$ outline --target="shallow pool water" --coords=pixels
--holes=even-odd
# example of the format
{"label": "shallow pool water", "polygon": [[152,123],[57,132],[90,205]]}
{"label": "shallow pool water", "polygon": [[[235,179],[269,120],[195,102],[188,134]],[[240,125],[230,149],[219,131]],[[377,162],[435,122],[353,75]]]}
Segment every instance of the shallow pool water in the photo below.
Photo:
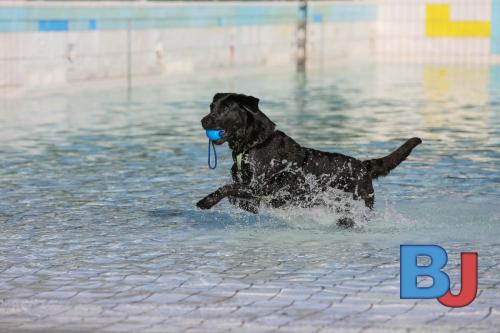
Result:
{"label": "shallow pool water", "polygon": [[[500,72],[497,67],[474,67],[352,65],[310,72],[305,76],[286,71],[209,75],[167,83],[141,84],[128,91],[120,85],[76,92],[50,91],[22,98],[1,100],[0,121],[0,330],[32,330],[173,331],[242,330],[351,331],[390,330],[495,331],[500,321]],[[225,201],[208,212],[196,209],[195,202],[230,179],[231,156],[226,146],[218,148],[219,164],[214,172],[207,167],[207,141],[199,123],[215,92],[237,91],[259,97],[261,109],[284,131],[303,145],[365,159],[386,155],[410,137],[419,135],[424,141],[398,169],[375,182],[376,204],[370,220],[349,231],[336,228],[333,213],[320,209],[310,210],[267,211],[258,216],[240,211]],[[451,310],[434,301],[399,300],[399,245],[408,243],[436,243],[449,250],[450,262],[448,268],[455,290],[459,287],[459,252],[470,250],[479,252],[479,296],[470,307]]]}

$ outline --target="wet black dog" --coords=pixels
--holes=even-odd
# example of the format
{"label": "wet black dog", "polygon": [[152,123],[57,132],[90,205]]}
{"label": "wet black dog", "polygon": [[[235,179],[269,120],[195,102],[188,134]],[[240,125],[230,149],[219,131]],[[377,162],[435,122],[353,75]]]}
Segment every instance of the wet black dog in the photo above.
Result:
{"label": "wet black dog", "polygon": [[[275,125],[258,107],[259,99],[241,94],[229,93],[216,93],[210,106],[210,113],[201,120],[204,129],[221,129],[225,131],[223,138],[214,143],[220,145],[227,141],[232,152],[234,163],[231,170],[233,183],[221,187],[198,202],[197,206],[202,209],[209,209],[226,197],[233,203],[250,212],[257,213],[260,203],[274,207],[291,206],[309,207],[326,204],[321,196],[317,194],[333,189],[352,194],[353,198],[363,200],[367,207],[373,208],[374,200],[373,179],[386,175],[406,158],[415,146],[421,143],[421,138],[412,138],[386,157],[362,161],[341,154],[325,152],[303,147],[281,131],[275,129]],[[351,226],[353,222],[342,218],[338,223],[345,226]]]}

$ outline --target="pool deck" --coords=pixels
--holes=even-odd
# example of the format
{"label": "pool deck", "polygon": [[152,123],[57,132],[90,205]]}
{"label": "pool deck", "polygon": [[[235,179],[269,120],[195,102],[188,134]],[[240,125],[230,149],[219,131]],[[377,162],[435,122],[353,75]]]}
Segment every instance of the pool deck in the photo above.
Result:
{"label": "pool deck", "polygon": [[[213,268],[208,275],[206,265],[175,270],[170,267],[159,268],[159,275],[117,275],[97,271],[79,272],[78,283],[70,277],[72,273],[55,267],[31,271],[12,265],[0,271],[0,332],[45,331],[49,332],[84,331],[115,332],[209,332],[441,332],[497,332],[500,324],[499,263],[479,266],[480,286],[477,299],[469,307],[453,309],[442,306],[435,300],[399,300],[399,266],[397,260],[379,265],[351,264],[335,269],[310,269],[306,265],[290,270],[284,260],[268,267],[262,267],[251,261],[237,262],[220,272]],[[45,279],[44,288],[29,287],[40,285],[40,279]],[[452,281],[458,281],[456,277],[451,276]],[[452,269],[458,272],[458,265]]]}

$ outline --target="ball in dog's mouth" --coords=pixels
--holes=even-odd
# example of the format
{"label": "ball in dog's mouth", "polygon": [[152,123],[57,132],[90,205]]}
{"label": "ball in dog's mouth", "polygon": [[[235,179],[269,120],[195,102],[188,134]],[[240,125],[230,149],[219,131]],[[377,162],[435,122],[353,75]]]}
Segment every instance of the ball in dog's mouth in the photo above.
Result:
{"label": "ball in dog's mouth", "polygon": [[225,142],[226,132],[225,130],[219,129],[206,129],[206,134],[208,138],[216,144],[219,145]]}

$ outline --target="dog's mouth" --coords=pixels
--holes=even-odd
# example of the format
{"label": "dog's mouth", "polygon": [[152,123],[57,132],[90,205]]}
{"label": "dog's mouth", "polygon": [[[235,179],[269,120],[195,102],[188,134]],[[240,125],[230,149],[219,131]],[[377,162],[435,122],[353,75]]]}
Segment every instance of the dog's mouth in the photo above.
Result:
{"label": "dog's mouth", "polygon": [[224,130],[219,128],[215,129],[210,128],[212,129],[206,129],[206,134],[210,141],[217,145],[220,145],[226,142],[227,136],[227,131]]}
{"label": "dog's mouth", "polygon": [[226,142],[226,138],[224,138],[217,140],[213,140],[212,142],[217,145],[220,145]]}
{"label": "dog's mouth", "polygon": [[221,138],[216,140],[212,140],[213,143],[217,145],[221,145],[227,141],[228,133],[227,131],[224,131],[222,136]]}

